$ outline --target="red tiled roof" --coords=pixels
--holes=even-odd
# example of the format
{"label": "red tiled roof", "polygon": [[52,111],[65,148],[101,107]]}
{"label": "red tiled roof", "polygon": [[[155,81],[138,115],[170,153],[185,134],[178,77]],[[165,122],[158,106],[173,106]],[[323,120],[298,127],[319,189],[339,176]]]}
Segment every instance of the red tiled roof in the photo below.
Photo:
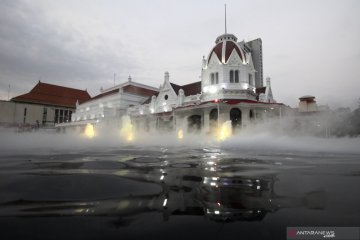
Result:
{"label": "red tiled roof", "polygon": [[119,89],[114,89],[114,90],[106,92],[100,94],[95,96],[92,98],[87,101],[89,101],[101,98],[105,96],[111,95],[115,94],[119,92]]}
{"label": "red tiled roof", "polygon": [[34,103],[41,104],[59,106],[76,108],[76,101],[80,101],[78,102],[81,103],[90,99],[91,98],[86,90],[82,90],[60,86],[46,83],[43,83],[39,81],[35,87],[28,93],[15,97],[11,99],[12,101],[30,103]]}
{"label": "red tiled roof", "polygon": [[[150,97],[147,101],[150,99],[149,103],[151,100],[151,96],[156,95],[159,93],[157,92],[149,89],[131,85],[128,85],[121,88],[121,89],[125,92],[138,95],[147,97],[148,96]],[[106,92],[102,93],[88,100],[90,101],[101,98],[107,96],[119,93],[120,89],[119,88]],[[142,103],[145,104],[145,103],[146,102]]]}
{"label": "red tiled roof", "polygon": [[231,41],[224,41],[222,42],[221,42],[216,45],[215,46],[210,53],[208,60],[208,62],[209,62],[213,53],[215,53],[220,61],[222,61],[223,53],[222,55],[223,44],[225,48],[225,63],[227,62],[232,52],[235,50],[239,56],[242,61],[243,61],[245,57],[242,50],[240,48],[235,42]]}
{"label": "red tiled roof", "polygon": [[182,86],[176,85],[178,84],[171,83],[171,85],[173,88],[176,94],[178,94],[178,91],[183,88],[185,96],[195,95],[201,93],[201,81],[197,81],[199,82],[196,82],[188,84]]}
{"label": "red tiled roof", "polygon": [[[151,103],[151,100],[152,96],[151,96],[147,99],[146,100],[146,101],[141,104],[147,104]],[[158,91],[156,94],[153,95],[157,97],[159,93]]]}
{"label": "red tiled roof", "polygon": [[176,94],[178,94],[178,92],[181,88],[181,86],[173,83],[170,83]]}
{"label": "red tiled roof", "polygon": [[222,48],[223,42],[221,42],[219,43],[214,47],[209,56],[208,61],[209,62],[214,51],[220,61],[222,61]]}
{"label": "red tiled roof", "polygon": [[[178,94],[179,90],[181,89],[185,90],[184,91],[185,96],[194,95],[201,93],[201,81],[197,81],[199,82],[196,82],[188,84],[182,86],[172,83],[170,83],[176,94]],[[154,94],[157,97],[159,93],[157,91],[156,93],[151,95],[143,104],[148,104],[151,102],[151,98]]]}
{"label": "red tiled roof", "polygon": [[256,88],[256,94],[265,93],[266,91],[266,87],[259,87],[261,88]]}
{"label": "red tiled roof", "polygon": [[197,81],[199,82],[190,83],[192,84],[183,85],[181,88],[184,90],[185,96],[200,94],[201,92],[201,81]]}
{"label": "red tiled roof", "polygon": [[151,96],[156,94],[158,92],[153,90],[152,90],[136,86],[131,85],[127,85],[122,88],[124,92],[130,93],[142,96],[147,96],[151,97]]}
{"label": "red tiled roof", "polygon": [[226,41],[225,58],[225,62],[227,62],[230,56],[234,49],[235,49],[239,56],[242,61],[243,61],[243,57],[239,48],[234,42],[230,41]]}

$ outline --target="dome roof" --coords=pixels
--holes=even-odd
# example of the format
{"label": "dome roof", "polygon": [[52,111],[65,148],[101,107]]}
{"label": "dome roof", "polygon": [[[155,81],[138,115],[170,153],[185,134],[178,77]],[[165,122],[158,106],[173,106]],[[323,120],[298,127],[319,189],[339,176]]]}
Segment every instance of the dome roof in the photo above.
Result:
{"label": "dome roof", "polygon": [[222,63],[227,63],[228,60],[230,56],[233,51],[236,51],[242,62],[245,62],[246,58],[244,52],[241,48],[236,42],[237,38],[234,35],[230,34],[224,34],[216,38],[215,44],[216,42],[216,44],[211,51],[208,58],[208,63],[214,53]]}

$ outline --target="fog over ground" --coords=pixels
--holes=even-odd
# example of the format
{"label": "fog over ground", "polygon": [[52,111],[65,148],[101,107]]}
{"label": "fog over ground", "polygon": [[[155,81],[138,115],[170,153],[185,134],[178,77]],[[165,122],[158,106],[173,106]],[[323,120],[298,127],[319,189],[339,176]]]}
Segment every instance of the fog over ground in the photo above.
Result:
{"label": "fog over ground", "polygon": [[307,126],[303,126],[297,130],[291,129],[292,125],[293,119],[284,119],[280,122],[277,120],[272,120],[254,125],[240,131],[236,134],[222,141],[217,140],[216,137],[203,133],[196,134],[184,133],[183,139],[179,140],[176,132],[159,133],[155,131],[149,132],[143,132],[139,131],[135,132],[133,141],[128,141],[120,136],[120,129],[95,128],[95,138],[87,138],[84,133],[74,132],[69,130],[65,133],[57,133],[54,131],[47,132],[42,129],[37,131],[20,133],[15,129],[0,129],[0,152],[5,155],[34,153],[38,154],[61,153],[75,153],[85,151],[106,151],[110,149],[116,150],[117,149],[121,150],[129,148],[143,149],[159,151],[163,148],[194,149],[232,149],[238,152],[253,152],[255,155],[261,153],[291,153],[295,152],[310,153],[337,153],[360,154],[360,137],[325,137],[323,128],[317,132],[318,136],[314,136],[315,130]]}
{"label": "fog over ground", "polygon": [[[215,38],[224,32],[224,2],[215,0],[205,1],[167,1],[157,0],[151,1],[137,0],[133,1],[97,0],[80,1],[14,0],[2,0],[0,4],[0,99],[8,99],[8,92],[10,84],[10,98],[29,91],[40,79],[44,82],[88,90],[91,95],[98,94],[101,87],[111,87],[114,83],[114,73],[116,73],[116,83],[125,82],[130,73],[134,81],[156,86],[162,84],[164,71],[170,71],[170,80],[179,85],[199,81],[202,55],[207,56],[214,44]],[[261,37],[263,42],[264,76],[272,76],[272,89],[276,100],[295,107],[299,97],[308,94],[316,96],[319,104],[329,104],[333,107],[356,106],[359,97],[360,81],[360,26],[360,1],[354,0],[338,1],[334,0],[298,1],[274,0],[237,1],[229,0],[227,4],[228,22],[228,32],[235,34],[239,40],[250,40]]]}

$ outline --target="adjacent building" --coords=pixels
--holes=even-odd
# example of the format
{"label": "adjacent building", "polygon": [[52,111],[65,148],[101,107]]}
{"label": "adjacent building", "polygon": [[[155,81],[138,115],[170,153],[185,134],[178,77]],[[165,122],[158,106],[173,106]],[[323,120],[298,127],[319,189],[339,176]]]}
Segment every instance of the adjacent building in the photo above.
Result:
{"label": "adjacent building", "polygon": [[0,124],[14,126],[30,125],[51,127],[58,123],[70,122],[72,115],[76,109],[76,105],[86,101],[91,98],[87,91],[50,84],[39,81],[30,92],[15,97],[8,101],[0,101]]}

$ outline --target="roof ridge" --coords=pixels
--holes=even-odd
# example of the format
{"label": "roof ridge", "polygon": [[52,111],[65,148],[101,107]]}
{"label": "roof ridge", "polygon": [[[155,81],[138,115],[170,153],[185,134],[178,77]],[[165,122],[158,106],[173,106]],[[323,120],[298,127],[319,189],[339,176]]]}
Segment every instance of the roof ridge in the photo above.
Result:
{"label": "roof ridge", "polygon": [[86,90],[83,90],[75,88],[63,86],[58,85],[49,83],[42,82],[38,82],[38,84],[36,85],[35,86],[30,92],[37,86],[40,85],[40,84],[45,85],[55,86],[56,87],[69,89],[77,91],[80,91],[88,93],[86,88]]}
{"label": "roof ridge", "polygon": [[183,85],[181,86],[187,86],[193,84],[197,84],[201,82],[202,81],[197,81],[195,82],[194,82]]}
{"label": "roof ridge", "polygon": [[[41,93],[34,91],[36,92],[31,92],[31,91],[22,95],[25,95],[30,93],[32,94],[36,94],[50,96],[54,96],[58,97],[67,98],[79,100],[79,98],[74,97],[70,96],[66,96],[66,97],[62,95],[52,94],[40,92]],[[90,98],[91,98],[91,97],[89,94]],[[21,94],[20,96],[22,96]]]}

